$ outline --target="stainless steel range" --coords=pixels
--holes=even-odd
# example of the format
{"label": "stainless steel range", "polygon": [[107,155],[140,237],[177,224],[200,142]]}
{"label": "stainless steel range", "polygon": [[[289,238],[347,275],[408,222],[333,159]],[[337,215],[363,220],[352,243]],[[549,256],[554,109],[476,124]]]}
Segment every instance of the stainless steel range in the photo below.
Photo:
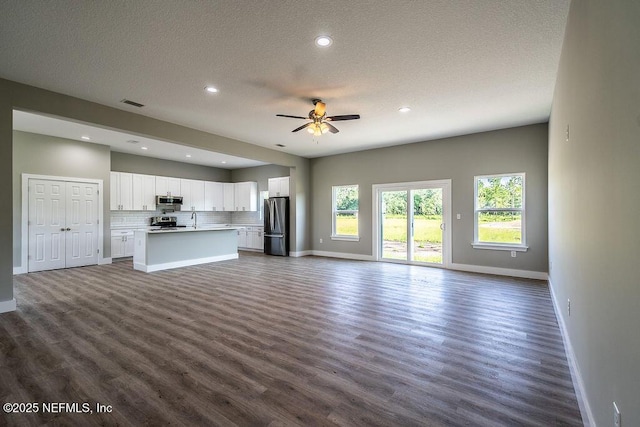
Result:
{"label": "stainless steel range", "polygon": [[151,227],[158,227],[163,230],[167,230],[176,229],[180,227],[186,227],[184,226],[177,226],[177,217],[173,216],[157,216],[155,217],[151,217],[150,222]]}

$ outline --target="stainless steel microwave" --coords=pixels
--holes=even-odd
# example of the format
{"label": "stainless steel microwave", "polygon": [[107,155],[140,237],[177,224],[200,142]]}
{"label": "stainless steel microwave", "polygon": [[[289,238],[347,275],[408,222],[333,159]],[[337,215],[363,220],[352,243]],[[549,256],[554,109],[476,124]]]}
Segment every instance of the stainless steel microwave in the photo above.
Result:
{"label": "stainless steel microwave", "polygon": [[183,204],[183,197],[179,196],[175,196],[157,195],[156,198],[156,204],[160,207],[166,206],[169,205],[176,206],[174,205],[179,205],[179,206]]}

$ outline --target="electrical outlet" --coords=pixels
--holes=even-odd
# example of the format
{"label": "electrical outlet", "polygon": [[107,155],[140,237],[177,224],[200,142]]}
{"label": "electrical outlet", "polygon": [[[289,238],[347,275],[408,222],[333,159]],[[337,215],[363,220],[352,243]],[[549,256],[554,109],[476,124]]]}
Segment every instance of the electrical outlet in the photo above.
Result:
{"label": "electrical outlet", "polygon": [[567,301],[567,310],[569,317],[571,314],[571,302],[569,298]]}
{"label": "electrical outlet", "polygon": [[322,245],[323,241],[323,238],[320,238],[319,240],[319,244],[320,242]]}
{"label": "electrical outlet", "polygon": [[461,214],[458,213],[456,216],[457,220],[460,220],[461,218]]}
{"label": "electrical outlet", "polygon": [[614,400],[613,404],[614,410],[614,427],[622,427],[621,422],[621,415],[619,410]]}
{"label": "electrical outlet", "polygon": [[515,259],[516,255],[516,251],[511,251],[511,257],[514,257]]}
{"label": "electrical outlet", "polygon": [[566,131],[566,141],[568,142],[570,139],[570,128],[569,124],[567,124]]}

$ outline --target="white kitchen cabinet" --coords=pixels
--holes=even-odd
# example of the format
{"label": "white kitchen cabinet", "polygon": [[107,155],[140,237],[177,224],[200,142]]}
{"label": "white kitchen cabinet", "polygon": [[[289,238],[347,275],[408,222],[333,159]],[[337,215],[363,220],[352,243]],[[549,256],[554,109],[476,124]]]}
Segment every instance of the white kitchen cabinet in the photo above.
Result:
{"label": "white kitchen cabinet", "polygon": [[132,174],[132,188],[133,196],[132,198],[133,202],[132,209],[140,211],[155,211],[156,207],[155,200],[156,202],[156,177],[151,175]]}
{"label": "white kitchen cabinet", "polygon": [[263,227],[248,226],[246,227],[242,227],[238,229],[238,247],[244,249],[250,249],[262,251],[264,247]]}
{"label": "white kitchen cabinet", "polygon": [[110,210],[133,210],[132,178],[132,173],[115,172],[110,172]]}
{"label": "white kitchen cabinet", "polygon": [[227,211],[232,211],[236,210],[235,207],[235,183],[223,183],[223,201],[224,201],[222,210]]}
{"label": "white kitchen cabinet", "polygon": [[246,248],[247,246],[247,231],[246,227],[242,227],[237,229],[238,241],[238,247],[241,248]]}
{"label": "white kitchen cabinet", "polygon": [[290,193],[289,189],[290,187],[290,177],[277,177],[275,178],[268,178],[268,187],[269,197],[289,197]]}
{"label": "white kitchen cabinet", "polygon": [[248,236],[248,241],[250,235],[251,242],[247,242],[250,248],[258,250],[263,251],[264,247],[264,238],[263,227],[253,227],[253,229]]}
{"label": "white kitchen cabinet", "polygon": [[112,259],[117,258],[133,256],[134,250],[134,230],[111,230],[111,255]]}
{"label": "white kitchen cabinet", "polygon": [[167,177],[161,176],[156,176],[156,191],[157,195],[177,196],[181,196],[180,178]]}
{"label": "white kitchen cabinet", "polygon": [[257,207],[258,191],[257,182],[240,182],[235,184],[235,211],[257,211]]}
{"label": "white kitchen cabinet", "polygon": [[223,183],[206,181],[204,185],[205,211],[224,211],[224,187]]}
{"label": "white kitchen cabinet", "polygon": [[205,211],[205,181],[196,180],[180,179],[180,189],[183,200],[182,210],[187,211]]}

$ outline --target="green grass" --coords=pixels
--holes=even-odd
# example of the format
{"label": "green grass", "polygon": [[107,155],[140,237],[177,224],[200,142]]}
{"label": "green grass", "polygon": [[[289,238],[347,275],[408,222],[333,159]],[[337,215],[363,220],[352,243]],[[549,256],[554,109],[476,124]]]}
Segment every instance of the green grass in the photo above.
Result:
{"label": "green grass", "polygon": [[[521,243],[521,235],[518,222],[510,218],[515,223],[511,226],[505,221],[495,221],[495,217],[481,222],[479,229],[479,240],[485,242],[508,243]],[[428,216],[414,218],[414,226],[415,240],[419,246],[421,242],[428,243],[442,243],[442,232],[439,227],[442,221],[440,216]],[[406,217],[399,215],[386,215],[383,226],[384,232],[384,240],[398,242],[407,242],[406,225]],[[343,235],[358,235],[358,223],[356,217],[344,216],[339,216],[337,219],[336,229],[338,234]]]}
{"label": "green grass", "polygon": [[515,229],[507,228],[503,229],[499,228],[490,228],[485,225],[480,224],[478,231],[478,237],[479,241],[483,242],[502,243],[521,243],[521,234],[519,229]]}
{"label": "green grass", "polygon": [[356,216],[348,216],[338,215],[336,219],[336,234],[340,235],[353,236],[358,236],[358,222]]}
{"label": "green grass", "polygon": [[[442,243],[442,232],[440,228],[442,221],[440,216],[431,216],[427,217],[414,217],[414,240],[419,244],[420,242],[429,243]],[[384,236],[384,240],[388,241],[407,242],[406,222],[407,223],[406,217],[399,215],[386,215],[383,224]]]}

